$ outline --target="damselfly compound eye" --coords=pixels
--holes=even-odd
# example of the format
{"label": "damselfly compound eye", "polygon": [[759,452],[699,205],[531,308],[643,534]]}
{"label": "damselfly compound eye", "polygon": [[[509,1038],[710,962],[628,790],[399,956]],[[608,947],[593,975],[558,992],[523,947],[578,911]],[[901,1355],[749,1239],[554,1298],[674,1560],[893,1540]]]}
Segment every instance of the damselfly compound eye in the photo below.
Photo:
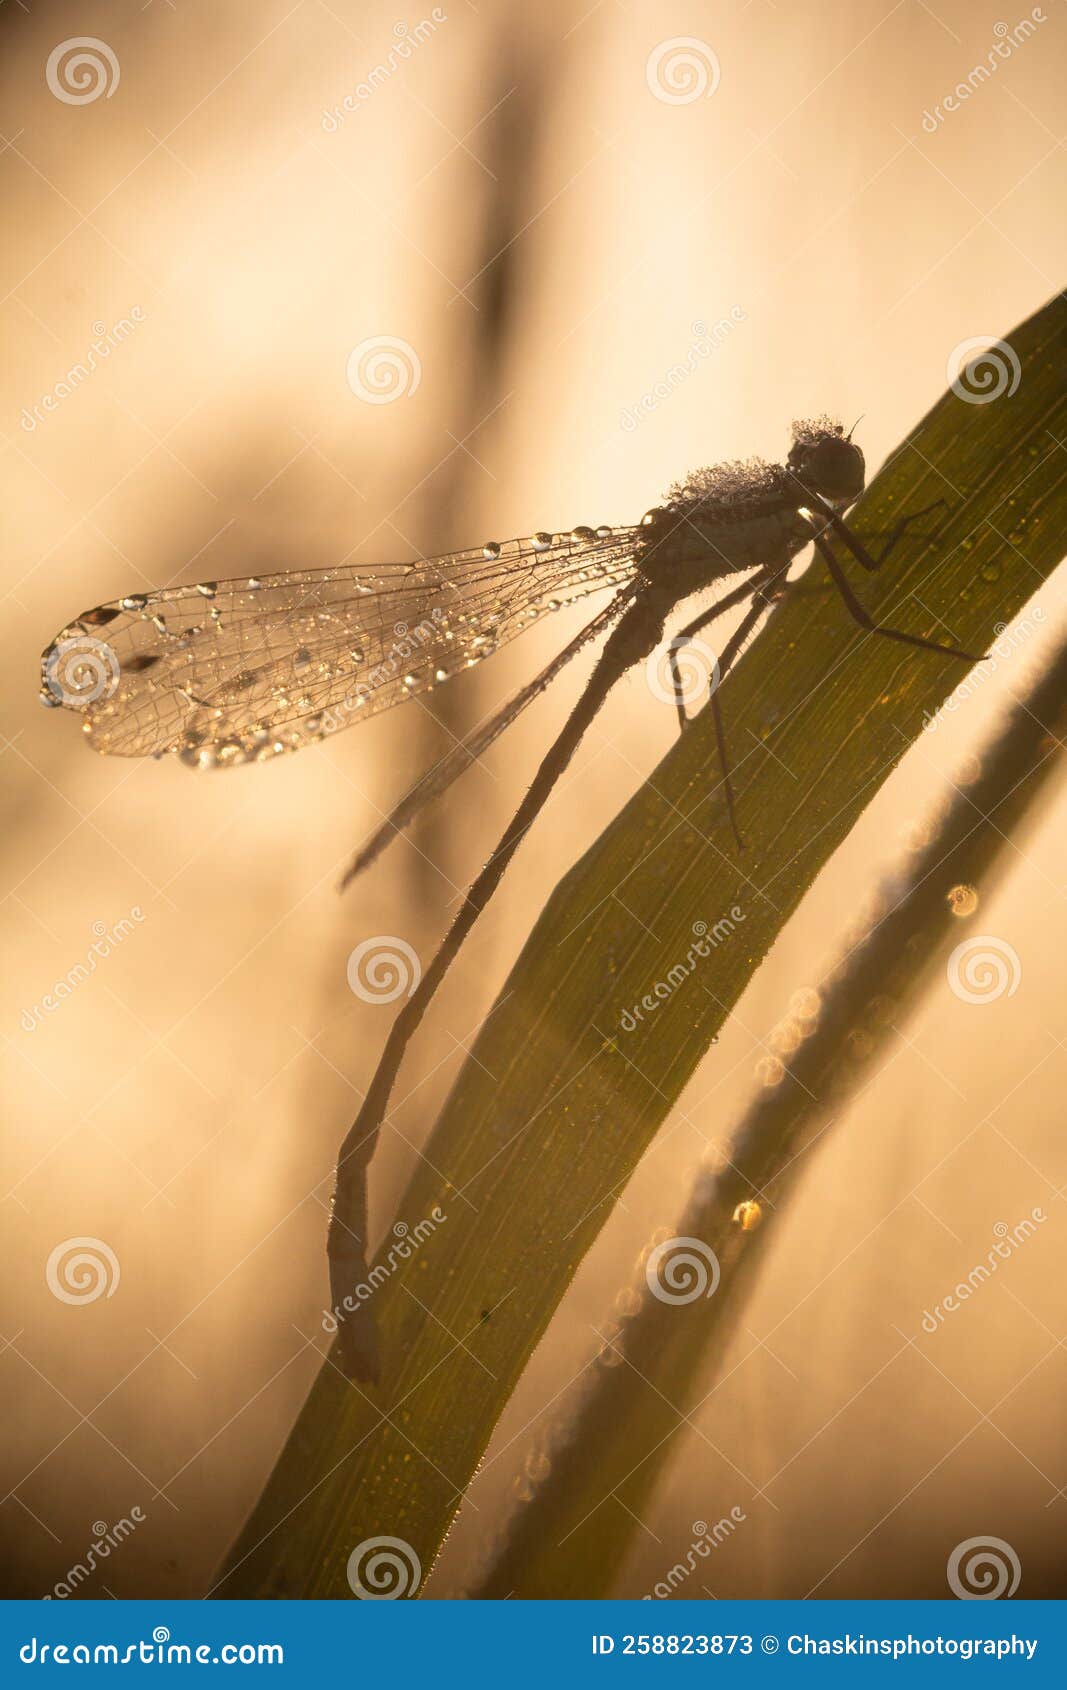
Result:
{"label": "damselfly compound eye", "polygon": [[863,490],[865,479],[865,463],[861,448],[849,441],[827,434],[804,453],[801,466],[802,477],[811,488],[833,501],[855,499]]}

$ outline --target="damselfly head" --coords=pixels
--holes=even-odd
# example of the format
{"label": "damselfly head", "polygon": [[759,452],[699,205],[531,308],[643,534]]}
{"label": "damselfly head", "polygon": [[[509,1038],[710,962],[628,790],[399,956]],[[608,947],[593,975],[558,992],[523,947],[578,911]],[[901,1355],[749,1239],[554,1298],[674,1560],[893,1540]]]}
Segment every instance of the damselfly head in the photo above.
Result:
{"label": "damselfly head", "polygon": [[862,451],[844,432],[842,426],[820,418],[816,423],[794,424],[794,442],[788,457],[789,468],[806,489],[815,493],[834,506],[847,506],[862,493],[865,482],[865,463]]}

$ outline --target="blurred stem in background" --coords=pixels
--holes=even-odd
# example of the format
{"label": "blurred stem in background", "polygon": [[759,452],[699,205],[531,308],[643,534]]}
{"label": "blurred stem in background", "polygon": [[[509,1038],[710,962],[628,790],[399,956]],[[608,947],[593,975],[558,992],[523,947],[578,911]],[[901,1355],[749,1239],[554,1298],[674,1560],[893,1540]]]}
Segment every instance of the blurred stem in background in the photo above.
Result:
{"label": "blurred stem in background", "polygon": [[[686,1302],[660,1300],[649,1284],[664,1288],[670,1256],[649,1270],[647,1250],[638,1265],[635,1285],[621,1292],[615,1308],[635,1312],[613,1321],[593,1374],[586,1372],[561,1411],[569,1426],[558,1449],[534,1451],[533,1469],[551,1462],[547,1475],[515,1517],[494,1563],[472,1595],[485,1598],[609,1597],[655,1488],[691,1417],[706,1401],[776,1230],[776,1221],[810,1165],[809,1151],[843,1118],[849,1101],[899,1036],[900,1023],[917,1005],[968,928],[963,924],[1015,857],[1017,841],[1053,778],[1061,775],[1067,715],[1067,641],[1061,641],[1044,673],[1007,715],[982,754],[960,770],[948,805],[924,827],[903,861],[884,878],[860,934],[849,934],[843,954],[817,990],[796,990],[775,1038],[782,1062],[771,1057],[766,1086],[745,1112],[721,1167],[699,1177],[672,1236],[706,1242],[719,1262],[718,1290]],[[697,1254],[688,1279],[679,1263],[675,1290],[686,1289],[707,1265]]]}
{"label": "blurred stem in background", "polygon": [[[543,114],[541,55],[532,42],[523,57],[522,75],[516,73],[514,28],[499,29],[486,59],[494,68],[493,87],[479,94],[491,98],[489,112],[476,127],[485,132],[478,145],[481,193],[468,262],[471,277],[451,308],[474,319],[460,331],[452,318],[454,373],[450,384],[449,435],[427,477],[418,528],[428,555],[470,541],[471,511],[480,507],[489,477],[481,462],[480,433],[505,423],[509,391],[506,377],[516,337],[518,241],[534,214],[533,182]],[[444,688],[434,696],[432,714],[419,711],[413,748],[415,769],[420,773],[442,754],[441,726],[447,731],[447,746],[463,738],[482,714],[482,687],[469,681],[462,689]],[[431,806],[418,819],[406,857],[423,916],[435,927],[439,921],[442,878],[436,867],[446,856],[454,816],[450,806]]]}

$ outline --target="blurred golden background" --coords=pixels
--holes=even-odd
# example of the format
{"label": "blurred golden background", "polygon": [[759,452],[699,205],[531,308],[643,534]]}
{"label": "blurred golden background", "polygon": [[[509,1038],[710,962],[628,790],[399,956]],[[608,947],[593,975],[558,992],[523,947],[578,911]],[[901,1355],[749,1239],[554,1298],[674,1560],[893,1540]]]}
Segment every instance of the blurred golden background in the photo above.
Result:
{"label": "blurred golden background", "polygon": [[[335,888],[349,854],[422,767],[546,660],[584,613],[556,618],[441,694],[272,765],[215,775],[89,756],[74,723],[37,706],[39,650],[82,608],[173,581],[400,558],[576,523],[635,522],[688,467],[754,453],[781,458],[791,418],[828,411],[853,422],[872,470],[944,388],[953,348],[1006,333],[1058,287],[1063,268],[1062,7],[1034,8],[1035,30],[947,111],[944,98],[1019,20],[983,1],[510,6],[499,0],[413,11],[327,0],[156,1],[0,11],[4,534],[5,968],[4,1594],[42,1596],[134,1507],[145,1519],[80,1594],[200,1595],[260,1489],[319,1363],[331,1165],[392,1015],[348,989],[347,955],[368,934],[397,933],[426,956],[587,672],[586,658],[343,900]],[[1010,1000],[978,1008],[937,989],[812,1168],[714,1394],[684,1437],[616,1593],[641,1595],[690,1544],[693,1518],[747,1515],[706,1575],[715,1596],[939,1595],[951,1546],[982,1531],[1010,1540],[1023,1563],[1022,1595],[1063,1594],[1064,1432],[1064,792],[1059,788],[976,921],[1019,953],[1022,985]],[[725,1139],[789,994],[816,979],[872,881],[1064,618],[1054,582],[1043,632],[898,768],[768,958],[684,1097],[704,1137],[664,1129],[601,1235],[515,1396],[425,1593],[462,1592],[488,1526],[522,1503],[528,1450],[553,1399],[596,1347],[615,1292],[652,1230],[676,1217],[707,1139]],[[382,1232],[464,1051],[551,887],[673,741],[675,713],[632,681],[617,690],[451,976],[407,1068],[398,1130],[385,1133],[371,1188],[376,1232]],[[1049,1223],[940,1337],[935,1364],[901,1342],[990,1243],[1038,1204]],[[50,1291],[45,1267],[57,1244],[103,1240],[116,1260],[111,1295],[74,1307]],[[349,380],[352,349],[382,338],[402,343],[394,393]],[[91,36],[100,83],[65,83],[56,48]],[[698,87],[657,77],[664,42],[687,37]],[[43,1001],[116,931],[124,936],[52,1010]]]}

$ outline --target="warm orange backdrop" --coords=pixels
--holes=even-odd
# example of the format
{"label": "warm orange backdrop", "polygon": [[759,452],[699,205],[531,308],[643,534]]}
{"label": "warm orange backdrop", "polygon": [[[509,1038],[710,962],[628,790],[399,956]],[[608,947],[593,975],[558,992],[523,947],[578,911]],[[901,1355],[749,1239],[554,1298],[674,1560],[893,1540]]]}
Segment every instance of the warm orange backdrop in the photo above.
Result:
{"label": "warm orange backdrop", "polygon": [[[576,671],[456,788],[442,810],[341,900],[334,887],[353,844],[448,736],[508,693],[574,624],[557,618],[460,685],[441,728],[417,705],[275,765],[214,776],[89,756],[71,719],[38,709],[37,652],[81,608],[169,581],[414,554],[547,527],[636,519],[689,465],[784,450],[790,417],[829,410],[853,422],[873,466],[942,391],[951,350],[969,336],[1004,334],[1059,286],[1063,257],[1062,8],[931,134],[922,119],[1017,20],[987,0],[515,6],[458,1],[343,123],[322,122],[426,13],[346,0],[157,0],[142,10],[100,2],[0,13],[4,545],[5,1055],[4,1493],[7,1593],[41,1595],[135,1504],[149,1517],[85,1593],[198,1595],[255,1496],[318,1364],[330,1160],[375,1061],[391,1013],[352,997],[344,962],[360,938],[395,932],[427,955],[455,895],[487,853],[581,678]],[[639,1595],[687,1548],[694,1517],[749,1516],[707,1574],[715,1595],[939,1593],[946,1552],[963,1537],[994,1530],[1021,1554],[1027,1596],[1050,1590],[1067,1501],[1064,1427],[1063,866],[1063,792],[1019,846],[1004,888],[973,918],[1020,953],[1023,983],[1011,1001],[975,1009],[936,989],[813,1169],[715,1394],[684,1441],[619,1591]],[[407,1100],[374,1168],[375,1217],[383,1229],[462,1052],[549,889],[672,740],[674,717],[637,680],[619,688],[455,972],[401,1082]],[[796,987],[816,981],[848,914],[1017,676],[1002,670],[973,708],[913,750],[790,926],[686,1092],[685,1108],[720,1143],[748,1094],[765,1037]],[[545,1405],[586,1359],[643,1242],[675,1217],[704,1144],[668,1124],[580,1275],[511,1406],[429,1592],[460,1591],[479,1537],[513,1504]],[[935,1366],[902,1344],[929,1305],[1036,1203],[1050,1223],[942,1336]],[[48,1293],[44,1264],[55,1243],[83,1234],[106,1240],[122,1267],[114,1297],[72,1309]],[[385,406],[361,402],[345,380],[351,347],[379,334],[408,341],[422,366],[418,390]],[[44,71],[53,46],[80,34],[106,40],[122,71],[111,94],[78,106],[54,97]],[[653,97],[645,63],[672,36],[705,42],[722,70],[713,95],[680,105]],[[26,1012],[136,905],[145,919],[61,1008],[26,1030]],[[135,305],[144,317],[101,367],[29,430],[24,415]],[[647,393],[723,318],[732,325],[668,398],[626,426]]]}

